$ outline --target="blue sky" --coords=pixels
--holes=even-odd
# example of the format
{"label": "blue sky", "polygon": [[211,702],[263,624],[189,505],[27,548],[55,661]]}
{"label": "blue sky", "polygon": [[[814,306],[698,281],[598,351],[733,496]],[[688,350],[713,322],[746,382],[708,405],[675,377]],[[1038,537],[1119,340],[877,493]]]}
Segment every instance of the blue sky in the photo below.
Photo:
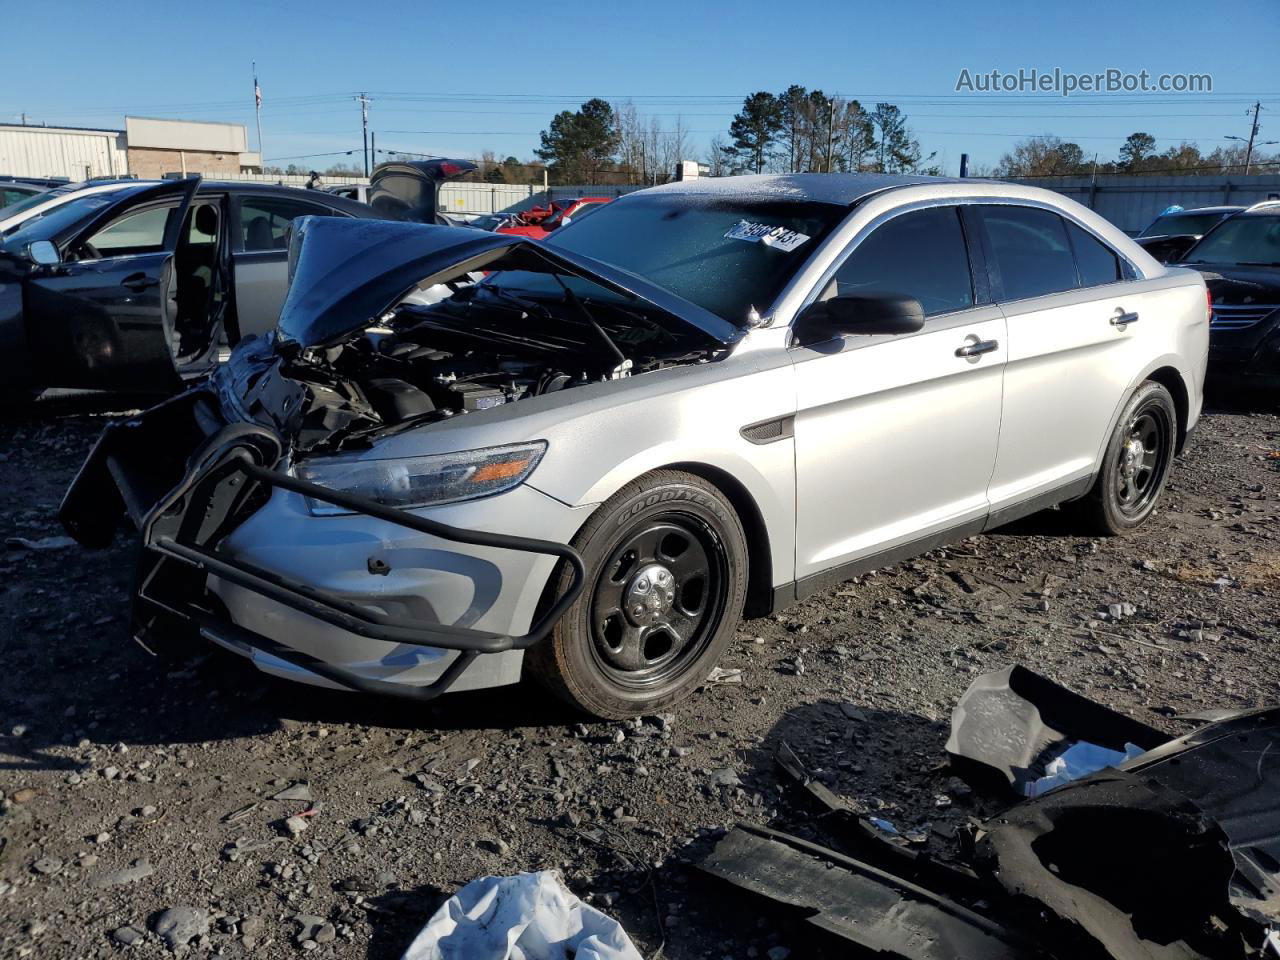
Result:
{"label": "blue sky", "polygon": [[[439,155],[476,156],[483,150],[529,158],[551,116],[592,96],[634,100],[641,114],[657,114],[668,126],[681,116],[698,159],[712,134],[724,130],[745,93],[797,84],[872,102],[898,102],[926,155],[936,150],[945,172],[955,172],[961,152],[990,165],[1023,136],[1053,132],[1107,159],[1135,129],[1152,133],[1160,149],[1187,138],[1210,150],[1227,134],[1248,135],[1247,101],[1263,99],[1263,140],[1280,140],[1280,79],[1275,73],[1280,4],[1273,0],[1240,0],[1216,13],[1200,4],[1138,0],[1041,4],[1023,2],[874,4],[756,2],[617,5],[598,3],[446,3],[228,2],[185,5],[134,0],[119,5],[71,0],[58,4],[59,29],[8,42],[0,119],[113,127],[127,114],[246,122],[254,143],[251,61],[256,59],[264,100],[262,119],[266,158],[320,167],[343,158],[307,155],[360,148],[358,91],[369,91],[377,146]],[[958,96],[954,88],[962,67],[977,72],[1031,68],[1086,73],[1110,69],[1212,74],[1214,95]]]}

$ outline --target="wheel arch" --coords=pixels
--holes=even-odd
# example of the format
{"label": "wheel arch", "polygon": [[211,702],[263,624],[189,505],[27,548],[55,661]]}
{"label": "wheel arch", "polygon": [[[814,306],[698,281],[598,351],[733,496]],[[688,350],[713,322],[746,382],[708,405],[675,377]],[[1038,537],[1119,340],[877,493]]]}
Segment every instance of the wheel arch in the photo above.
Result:
{"label": "wheel arch", "polygon": [[1106,449],[1125,406],[1142,383],[1150,380],[1165,386],[1173,398],[1178,422],[1175,455],[1181,454],[1189,435],[1190,419],[1193,411],[1192,395],[1188,386],[1189,374],[1181,367],[1178,357],[1167,355],[1152,362],[1130,382],[1119,398],[1106,429],[1101,438],[1095,459],[1094,474],[1095,479],[1101,470]]}
{"label": "wheel arch", "polygon": [[1173,398],[1177,420],[1177,442],[1175,448],[1175,455],[1181,454],[1187,440],[1190,411],[1190,394],[1182,374],[1174,366],[1164,365],[1147,373],[1141,382],[1152,381],[1159,383],[1167,389]]}
{"label": "wheel arch", "polygon": [[748,546],[748,574],[746,603],[744,614],[748,618],[763,616],[771,612],[773,584],[771,543],[762,512],[747,487],[725,470],[700,462],[675,462],[658,469],[676,470],[698,476],[715,486],[730,502],[742,523]]}

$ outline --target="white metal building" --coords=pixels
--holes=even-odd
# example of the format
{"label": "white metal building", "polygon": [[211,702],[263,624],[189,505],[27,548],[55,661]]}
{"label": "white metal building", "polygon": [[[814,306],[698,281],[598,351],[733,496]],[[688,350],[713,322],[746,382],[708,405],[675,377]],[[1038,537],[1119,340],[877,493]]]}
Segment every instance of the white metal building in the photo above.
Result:
{"label": "white metal building", "polygon": [[119,176],[128,172],[126,139],[124,130],[12,125],[0,125],[0,174],[34,177],[66,177],[75,181],[101,176]]}
{"label": "white metal building", "polygon": [[197,173],[212,177],[241,174],[261,168],[260,154],[248,150],[247,131],[243,124],[126,117],[124,129],[108,129],[22,125],[0,125],[0,175],[35,177],[64,177],[73,181],[130,174],[143,178],[156,178],[171,174]]}

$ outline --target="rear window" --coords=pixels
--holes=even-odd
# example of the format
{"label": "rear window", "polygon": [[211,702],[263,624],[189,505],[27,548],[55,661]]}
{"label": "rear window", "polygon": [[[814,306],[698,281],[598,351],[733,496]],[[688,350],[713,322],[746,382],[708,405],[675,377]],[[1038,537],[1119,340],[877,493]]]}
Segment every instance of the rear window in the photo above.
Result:
{"label": "rear window", "polygon": [[982,208],[982,215],[1003,288],[1003,300],[1020,300],[1073,289],[1077,284],[1075,260],[1069,243],[1064,221],[1054,213],[1037,208],[1013,206],[987,206]]}
{"label": "rear window", "polygon": [[1080,285],[1086,287],[1106,284],[1118,281],[1123,278],[1121,262],[1114,252],[1090,233],[1073,223],[1067,222],[1068,231],[1075,254],[1080,277]]}
{"label": "rear window", "polygon": [[1224,217],[1222,213],[1181,213],[1161,216],[1138,235],[1142,237],[1180,235],[1202,235],[1206,233]]}

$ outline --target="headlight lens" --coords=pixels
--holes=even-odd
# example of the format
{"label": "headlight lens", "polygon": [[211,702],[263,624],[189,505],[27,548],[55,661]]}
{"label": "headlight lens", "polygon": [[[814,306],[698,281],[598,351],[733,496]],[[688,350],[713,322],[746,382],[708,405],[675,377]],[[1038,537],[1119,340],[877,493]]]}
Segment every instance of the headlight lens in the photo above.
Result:
{"label": "headlight lens", "polygon": [[[390,507],[410,507],[457,502],[496,494],[518,486],[535,468],[548,447],[544,440],[527,443],[485,448],[454,453],[395,459],[362,459],[335,457],[302,464],[295,468],[295,475],[300,479],[338,491],[365,497]],[[348,509],[307,497],[308,508],[313,515],[322,516],[352,513]]]}

